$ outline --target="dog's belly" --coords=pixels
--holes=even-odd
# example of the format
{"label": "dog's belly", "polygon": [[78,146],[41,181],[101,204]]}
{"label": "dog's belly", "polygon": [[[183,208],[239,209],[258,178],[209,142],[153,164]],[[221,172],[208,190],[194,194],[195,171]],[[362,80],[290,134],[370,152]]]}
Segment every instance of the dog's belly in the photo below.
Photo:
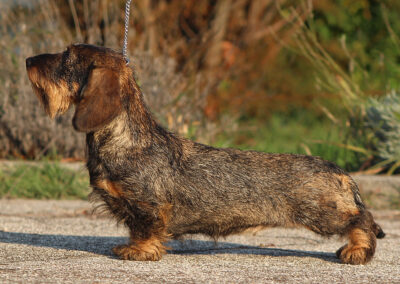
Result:
{"label": "dog's belly", "polygon": [[213,237],[225,236],[230,234],[239,233],[250,228],[259,227],[264,227],[287,226],[292,222],[287,210],[279,210],[279,206],[272,206],[267,197],[263,200],[258,200],[258,202],[243,202],[240,200],[231,200],[227,202],[216,201],[215,199],[209,203],[203,202],[196,203],[189,206],[179,204],[175,204],[168,229],[171,234],[176,237],[186,234],[204,234]]}

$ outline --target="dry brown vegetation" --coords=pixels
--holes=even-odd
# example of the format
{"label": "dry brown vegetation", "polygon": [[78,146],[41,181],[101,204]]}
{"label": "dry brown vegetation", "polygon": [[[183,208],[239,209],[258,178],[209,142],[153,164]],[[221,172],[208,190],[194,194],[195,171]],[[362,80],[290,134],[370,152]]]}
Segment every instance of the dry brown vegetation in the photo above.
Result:
{"label": "dry brown vegetation", "polygon": [[60,16],[58,8],[49,1],[46,5],[46,9],[42,6],[30,9],[19,6],[12,7],[6,2],[0,2],[1,19],[0,31],[0,48],[1,52],[0,61],[0,94],[0,105],[1,109],[0,124],[0,156],[35,157],[54,148],[70,156],[79,155],[83,150],[82,138],[74,134],[70,126],[71,114],[58,118],[55,122],[50,122],[38,105],[37,99],[33,94],[25,70],[25,58],[30,55],[46,51],[53,52],[64,48],[66,42],[71,41],[72,37],[63,22],[58,20]]}
{"label": "dry brown vegetation", "polygon": [[[134,1],[129,34],[129,51],[138,76],[138,80],[153,111],[167,127],[182,134],[196,137],[204,142],[210,142],[218,130],[235,127],[233,119],[222,119],[219,115],[226,107],[250,113],[269,112],[267,108],[274,108],[291,95],[279,86],[268,86],[274,94],[275,105],[267,99],[259,100],[266,90],[265,81],[258,79],[270,72],[270,66],[281,47],[276,38],[278,34],[281,41],[287,40],[296,29],[296,25],[286,25],[290,19],[281,17],[278,3],[290,4],[291,1],[250,0],[155,1]],[[124,1],[110,0],[56,1],[37,0],[33,1],[1,1],[0,6],[0,83],[0,157],[36,158],[54,152],[65,157],[84,157],[83,136],[74,132],[70,124],[72,112],[51,122],[45,115],[32,92],[25,74],[25,58],[40,53],[62,51],[70,42],[83,42],[121,49],[123,32]],[[211,120],[221,119],[217,127]],[[229,93],[225,85],[229,81]]]}

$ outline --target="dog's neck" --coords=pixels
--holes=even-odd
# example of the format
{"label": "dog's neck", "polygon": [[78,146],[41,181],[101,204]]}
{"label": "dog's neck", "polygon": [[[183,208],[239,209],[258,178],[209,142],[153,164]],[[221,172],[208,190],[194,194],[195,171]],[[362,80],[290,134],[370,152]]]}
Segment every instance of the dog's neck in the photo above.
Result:
{"label": "dog's neck", "polygon": [[178,139],[173,135],[159,125],[155,120],[145,104],[142,93],[133,79],[130,83],[131,87],[122,89],[129,90],[129,92],[121,94],[123,108],[121,112],[112,122],[95,132],[88,134],[87,142],[96,144],[98,150],[102,151],[110,152],[123,153],[125,149],[129,151],[136,150],[138,151],[156,144],[159,146],[163,145],[168,146],[168,141]]}
{"label": "dog's neck", "polygon": [[128,122],[129,127],[133,136],[133,139],[137,142],[139,146],[147,147],[151,138],[157,131],[159,127],[157,123],[148,109],[144,101],[143,95],[140,89],[136,83],[133,78],[128,82],[132,85],[124,90],[128,90],[126,94],[122,94],[123,102],[123,107],[127,114]]}

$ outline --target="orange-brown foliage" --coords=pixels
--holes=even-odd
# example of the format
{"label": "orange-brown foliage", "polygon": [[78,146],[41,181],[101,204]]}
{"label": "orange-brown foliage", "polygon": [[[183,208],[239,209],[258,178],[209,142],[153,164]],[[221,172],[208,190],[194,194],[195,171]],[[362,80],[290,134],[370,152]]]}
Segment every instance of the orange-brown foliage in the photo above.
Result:
{"label": "orange-brown foliage", "polygon": [[[204,74],[213,87],[203,111],[208,118],[214,119],[224,110],[236,111],[250,115],[264,115],[274,110],[285,110],[290,103],[305,105],[310,99],[300,91],[295,91],[299,82],[288,77],[296,74],[280,74],[278,56],[282,48],[282,43],[289,41],[291,36],[297,29],[297,25],[289,24],[294,18],[282,18],[280,9],[292,8],[298,11],[299,15],[304,15],[299,1],[245,0],[223,0],[219,1],[205,0],[171,1],[163,0],[157,1],[146,0],[133,2],[132,11],[133,24],[130,31],[129,50],[148,50],[153,56],[168,55],[177,61],[176,71],[182,71],[189,78],[195,74]],[[122,39],[124,5],[125,1],[75,1],[75,5],[71,6],[68,0],[59,3],[64,19],[83,41],[93,44],[109,45],[108,34],[118,32]],[[98,16],[94,17],[94,10]],[[77,19],[72,16],[76,13]]]}

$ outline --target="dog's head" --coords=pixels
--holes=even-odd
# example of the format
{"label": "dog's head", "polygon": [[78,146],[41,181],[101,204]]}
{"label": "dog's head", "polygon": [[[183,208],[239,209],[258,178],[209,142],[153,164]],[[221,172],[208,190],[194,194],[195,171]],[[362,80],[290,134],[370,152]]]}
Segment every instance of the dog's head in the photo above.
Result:
{"label": "dog's head", "polygon": [[49,116],[53,118],[58,114],[64,113],[73,103],[77,106],[73,120],[73,124],[76,130],[84,132],[95,131],[113,120],[121,112],[121,86],[127,78],[126,74],[131,74],[130,70],[121,54],[106,48],[82,44],[69,46],[64,52],[55,54],[43,54],[26,59],[26,68],[34,91]]}

